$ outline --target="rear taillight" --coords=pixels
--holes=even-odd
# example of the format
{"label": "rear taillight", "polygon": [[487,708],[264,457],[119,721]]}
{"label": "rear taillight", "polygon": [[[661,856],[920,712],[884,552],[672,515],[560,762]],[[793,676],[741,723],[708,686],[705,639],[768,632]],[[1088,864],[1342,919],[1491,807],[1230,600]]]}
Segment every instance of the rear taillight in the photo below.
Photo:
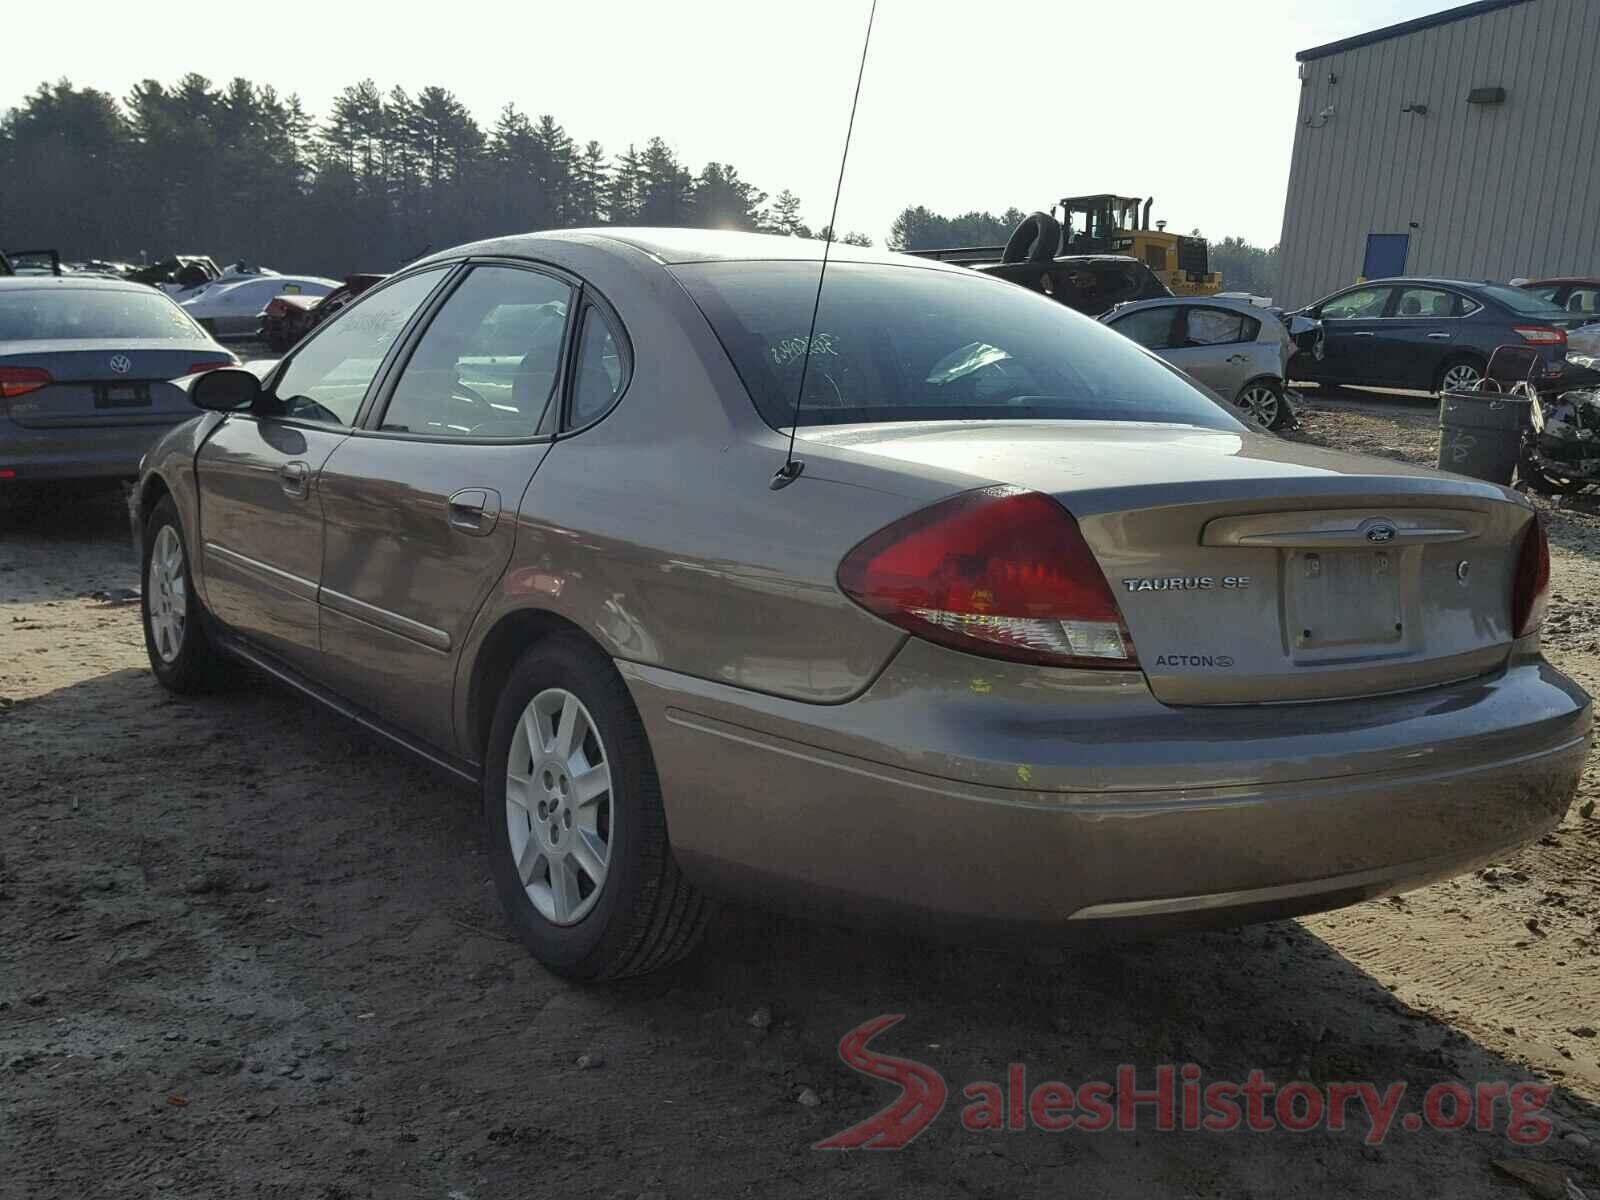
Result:
{"label": "rear taillight", "polygon": [[1524,533],[1518,557],[1513,588],[1512,625],[1516,637],[1520,638],[1538,630],[1545,616],[1549,594],[1550,576],[1549,549],[1542,518],[1536,514]]}
{"label": "rear taillight", "polygon": [[49,372],[41,368],[0,366],[0,397],[11,399],[47,386],[53,381]]}
{"label": "rear taillight", "polygon": [[846,556],[837,573],[841,590],[868,610],[917,636],[971,653],[1046,665],[1122,669],[1138,667],[1133,644],[1105,577],[1071,515],[1048,496],[1014,487],[996,486],[959,495],[908,516],[866,539]]}
{"label": "rear taillight", "polygon": [[237,364],[229,361],[214,361],[191,364],[181,377],[185,377],[203,372],[232,366]]}
{"label": "rear taillight", "polygon": [[1567,334],[1563,329],[1540,326],[1513,326],[1513,331],[1520,335],[1525,342],[1543,345],[1561,345],[1567,342]]}

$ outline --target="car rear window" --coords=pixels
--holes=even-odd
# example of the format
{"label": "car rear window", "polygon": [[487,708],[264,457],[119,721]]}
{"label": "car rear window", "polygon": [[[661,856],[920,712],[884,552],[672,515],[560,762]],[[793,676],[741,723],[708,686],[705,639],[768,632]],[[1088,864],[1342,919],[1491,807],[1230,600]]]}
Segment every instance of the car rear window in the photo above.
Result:
{"label": "car rear window", "polygon": [[1566,311],[1551,301],[1520,288],[1498,285],[1483,285],[1476,290],[1521,315],[1547,317],[1561,317],[1567,315]]}
{"label": "car rear window", "polygon": [[[1030,290],[973,273],[879,264],[832,263],[825,278],[798,417],[799,425],[950,419],[1120,420],[1186,424],[1233,430],[1242,428],[1225,410],[1172,370],[1110,329]],[[815,262],[722,262],[678,266],[674,271],[705,314],[766,422],[780,429],[793,424],[820,266]]]}
{"label": "car rear window", "polygon": [[116,289],[42,287],[6,291],[0,305],[0,341],[59,339],[131,339],[200,340],[206,336],[177,305],[161,293]]}

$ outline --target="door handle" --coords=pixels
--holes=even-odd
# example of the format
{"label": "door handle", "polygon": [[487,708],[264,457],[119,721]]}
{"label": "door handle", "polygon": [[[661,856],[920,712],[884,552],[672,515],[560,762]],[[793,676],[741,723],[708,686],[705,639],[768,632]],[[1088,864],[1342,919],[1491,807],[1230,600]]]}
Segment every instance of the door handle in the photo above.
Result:
{"label": "door handle", "polygon": [[1453,336],[1448,332],[1431,332],[1426,335],[1429,339],[1448,340]]}
{"label": "door handle", "polygon": [[1227,357],[1226,362],[1234,364],[1248,362],[1248,356],[1244,354],[1234,354]]}
{"label": "door handle", "polygon": [[500,512],[500,496],[496,490],[484,488],[466,488],[458,491],[450,496],[447,502],[447,521],[451,528],[472,536],[486,536],[495,528]]}
{"label": "door handle", "polygon": [[310,472],[309,463],[299,460],[293,460],[282,465],[279,470],[280,484],[285,493],[294,498],[303,498],[307,495]]}
{"label": "door handle", "polygon": [[1362,338],[1368,338],[1375,337],[1375,332],[1371,331],[1352,331],[1351,336]]}

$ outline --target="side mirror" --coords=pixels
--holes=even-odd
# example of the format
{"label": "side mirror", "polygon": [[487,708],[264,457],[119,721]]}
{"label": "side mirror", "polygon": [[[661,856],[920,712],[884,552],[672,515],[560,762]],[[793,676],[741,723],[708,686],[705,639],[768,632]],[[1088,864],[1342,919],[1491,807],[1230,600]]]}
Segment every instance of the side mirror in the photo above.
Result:
{"label": "side mirror", "polygon": [[253,372],[241,368],[226,367],[203,372],[192,377],[188,384],[189,398],[196,407],[210,411],[234,412],[250,409],[261,396],[261,382]]}

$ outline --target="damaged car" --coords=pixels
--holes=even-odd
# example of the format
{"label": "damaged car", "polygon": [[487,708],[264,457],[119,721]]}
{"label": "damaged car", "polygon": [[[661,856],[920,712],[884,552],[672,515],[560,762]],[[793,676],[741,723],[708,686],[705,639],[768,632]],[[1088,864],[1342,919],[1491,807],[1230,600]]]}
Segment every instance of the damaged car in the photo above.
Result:
{"label": "damaged car", "polygon": [[661,969],[695,947],[719,898],[1029,943],[1275,920],[1393,894],[1469,871],[1555,829],[1576,792],[1590,745],[1590,697],[1540,653],[1550,553],[1533,505],[1507,488],[1402,462],[1349,455],[1265,435],[1212,393],[1110,329],[1030,290],[963,268],[835,244],[819,289],[821,241],[709,230],[600,228],[494,238],[427,257],[374,287],[270,367],[208,371],[187,385],[198,413],[150,452],[130,504],[142,552],[144,638],[153,675],[174,694],[207,692],[245,662],[477,790],[489,874],[519,941],[555,973],[591,980]]}
{"label": "damaged car", "polygon": [[311,331],[359,297],[384,278],[386,274],[354,274],[346,277],[342,286],[322,296],[287,293],[276,295],[268,302],[260,317],[260,336],[276,353],[284,353]]}
{"label": "damaged car", "polygon": [[1293,424],[1294,416],[1287,382],[1289,360],[1302,350],[1315,355],[1321,334],[1320,323],[1304,316],[1282,317],[1274,310],[1235,299],[1190,297],[1141,301],[1121,305],[1101,318],[1102,322],[1189,374],[1236,406],[1243,416],[1273,432]]}

